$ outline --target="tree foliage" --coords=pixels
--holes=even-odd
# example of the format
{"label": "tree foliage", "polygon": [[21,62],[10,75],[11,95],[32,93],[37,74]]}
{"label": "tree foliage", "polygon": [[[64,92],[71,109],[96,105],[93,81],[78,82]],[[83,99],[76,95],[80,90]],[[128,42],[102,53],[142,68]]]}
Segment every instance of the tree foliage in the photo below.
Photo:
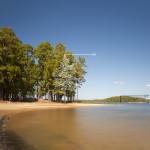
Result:
{"label": "tree foliage", "polygon": [[69,101],[74,99],[76,87],[80,85],[85,81],[84,78],[85,73],[84,67],[86,67],[84,58],[80,57],[76,60],[71,51],[66,51],[66,47],[61,43],[59,43],[54,47],[48,42],[41,43],[35,48],[28,44],[23,44],[21,40],[17,37],[11,28],[5,27],[0,29],[0,99],[25,99],[29,97],[33,97],[37,94],[37,98],[41,98],[45,95],[48,95],[49,100],[61,101],[63,96],[67,97]]}
{"label": "tree foliage", "polygon": [[132,103],[137,102],[150,102],[150,100],[148,99],[143,98],[141,97],[127,96],[113,96],[115,97],[111,97],[104,99],[89,100],[81,100],[82,103],[120,103],[121,102],[123,103],[134,102]]}

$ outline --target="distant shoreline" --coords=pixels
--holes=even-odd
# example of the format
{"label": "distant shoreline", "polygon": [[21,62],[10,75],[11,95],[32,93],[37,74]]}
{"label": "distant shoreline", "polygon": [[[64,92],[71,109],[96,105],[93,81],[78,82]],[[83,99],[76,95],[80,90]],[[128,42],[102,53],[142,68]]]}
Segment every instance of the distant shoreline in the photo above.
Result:
{"label": "distant shoreline", "polygon": [[82,102],[82,104],[130,104],[131,103],[135,104],[138,103],[136,104],[141,103],[150,103],[150,102],[89,102],[85,101],[87,102]]}
{"label": "distant shoreline", "polygon": [[146,103],[150,102],[150,99],[148,99],[141,97],[126,96],[113,96],[115,97],[110,97],[105,99],[101,99],[89,100],[79,100],[83,103],[87,102],[90,103],[88,102],[97,103],[103,103],[101,104],[105,103],[103,104],[107,103],[105,104],[110,103],[142,103],[140,102]]}

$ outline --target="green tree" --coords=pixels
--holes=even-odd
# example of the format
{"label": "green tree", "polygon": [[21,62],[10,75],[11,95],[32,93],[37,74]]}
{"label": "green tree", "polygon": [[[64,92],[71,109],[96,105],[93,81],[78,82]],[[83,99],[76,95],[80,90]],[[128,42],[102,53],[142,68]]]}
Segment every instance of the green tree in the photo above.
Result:
{"label": "green tree", "polygon": [[4,98],[5,95],[7,99],[11,93],[12,97],[12,98],[17,96],[18,92],[17,92],[20,87],[19,83],[21,79],[21,68],[23,64],[22,58],[24,57],[22,43],[15,34],[12,29],[8,28],[9,27],[5,27],[0,29],[0,74],[1,78],[0,79],[1,99],[5,99]]}
{"label": "green tree", "polygon": [[56,92],[58,95],[58,99],[60,102],[63,95],[65,95],[66,97],[67,91],[72,91],[72,93],[75,89],[75,83],[73,77],[75,73],[75,71],[74,64],[70,64],[70,60],[68,59],[66,55],[64,55],[63,60],[60,65],[57,69],[57,70],[54,75],[53,75],[55,79],[54,81],[54,85]]}
{"label": "green tree", "polygon": [[[63,61],[64,53],[65,55],[66,47],[61,43],[57,43],[54,49],[54,55],[53,60],[54,58],[53,65],[54,63],[53,69],[54,67],[53,74],[56,74],[57,71],[60,66],[62,61]],[[55,87],[53,88],[54,100],[60,100],[60,94],[58,93],[62,92],[57,89],[59,88],[56,89]]]}
{"label": "green tree", "polygon": [[26,98],[26,94],[27,95],[31,97],[34,97],[35,91],[34,93],[34,88],[36,80],[36,67],[35,63],[34,50],[32,46],[28,44],[24,45],[23,47],[25,55],[24,60],[23,70],[22,73],[23,73],[22,78],[23,83],[22,84],[22,94],[24,98]]}
{"label": "green tree", "polygon": [[87,67],[85,63],[85,58],[83,57],[79,57],[78,60],[77,59],[74,66],[76,71],[75,70],[75,74],[74,77],[77,91],[78,93],[78,87],[79,89],[84,81],[85,83],[85,78],[84,77],[87,72],[85,71],[85,67]]}
{"label": "green tree", "polygon": [[[52,59],[53,55],[53,48],[49,42],[44,42],[40,44],[39,44],[37,48],[35,50],[35,56],[37,60],[37,80],[38,84],[37,86],[39,87],[38,92],[39,95],[38,98],[41,98],[41,96],[45,95],[47,92],[50,93],[52,84],[52,80],[51,79],[53,78],[51,78],[53,70],[53,65],[52,67],[53,61]],[[52,96],[49,96],[49,100],[50,98]]]}
{"label": "green tree", "polygon": [[85,73],[86,73],[84,69],[85,65],[85,59],[80,57],[76,60],[71,51],[66,51],[66,47],[61,43],[59,43],[53,48],[49,42],[44,42],[38,45],[38,46],[35,50],[30,44],[23,44],[19,38],[15,34],[11,28],[5,27],[0,29],[0,100],[7,99],[12,99],[34,97],[35,93],[35,88],[36,86],[38,96],[36,97],[40,98],[48,93],[48,100],[55,100],[56,96],[58,101],[61,101],[63,95],[66,95],[68,98],[68,100],[72,100],[75,94],[76,87],[81,85],[85,81],[84,78]]}
{"label": "green tree", "polygon": [[57,98],[60,102],[63,95],[66,96],[67,96],[68,100],[69,101],[75,100],[74,99],[76,87],[80,85],[85,81],[84,76],[86,72],[84,71],[83,66],[85,66],[85,62],[84,58],[79,58],[78,62],[73,56],[71,52],[66,52],[66,54],[64,56],[62,61],[54,74],[53,74],[55,79],[54,82],[54,84],[55,90],[58,96]]}

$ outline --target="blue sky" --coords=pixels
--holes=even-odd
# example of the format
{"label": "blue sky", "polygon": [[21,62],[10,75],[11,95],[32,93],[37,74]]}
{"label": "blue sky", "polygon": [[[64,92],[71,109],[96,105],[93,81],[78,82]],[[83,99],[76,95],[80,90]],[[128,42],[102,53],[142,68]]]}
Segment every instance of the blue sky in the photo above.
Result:
{"label": "blue sky", "polygon": [[150,0],[0,0],[0,27],[7,26],[11,27],[19,38],[25,43],[28,43],[35,47],[42,42],[49,41],[54,46],[57,42],[62,42],[67,48],[75,53],[94,53],[98,54],[94,57],[90,56],[85,56],[88,67],[87,68],[86,82],[79,91],[79,99],[95,99],[121,95],[133,95],[150,94],[150,15]]}

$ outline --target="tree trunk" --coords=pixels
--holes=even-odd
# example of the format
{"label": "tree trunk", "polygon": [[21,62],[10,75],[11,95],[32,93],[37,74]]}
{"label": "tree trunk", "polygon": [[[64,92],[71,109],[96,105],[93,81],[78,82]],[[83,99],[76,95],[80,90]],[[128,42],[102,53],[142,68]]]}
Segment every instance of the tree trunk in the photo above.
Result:
{"label": "tree trunk", "polygon": [[59,98],[57,93],[56,96],[56,100],[58,103]]}
{"label": "tree trunk", "polygon": [[64,103],[66,103],[66,95],[64,93]]}
{"label": "tree trunk", "polygon": [[48,100],[51,101],[51,92],[52,91],[48,90]]}
{"label": "tree trunk", "polygon": [[72,102],[72,93],[70,96],[70,102]]}
{"label": "tree trunk", "polygon": [[62,102],[62,99],[63,95],[60,95],[60,102]]}
{"label": "tree trunk", "polygon": [[61,102],[61,97],[59,93],[56,95],[57,102]]}
{"label": "tree trunk", "polygon": [[56,94],[54,94],[54,98],[53,101],[56,101]]}
{"label": "tree trunk", "polygon": [[38,91],[39,91],[38,86],[38,82],[37,80],[37,84],[36,87],[37,85],[36,94],[36,95],[37,100],[39,96]]}
{"label": "tree trunk", "polygon": [[1,85],[0,90],[0,100],[4,100],[4,89]]}
{"label": "tree trunk", "polygon": [[67,95],[67,100],[69,103],[69,95]]}
{"label": "tree trunk", "polygon": [[38,100],[41,99],[42,95],[41,97],[41,94],[38,94]]}
{"label": "tree trunk", "polygon": [[75,100],[75,95],[73,95],[73,103]]}
{"label": "tree trunk", "polygon": [[51,101],[53,101],[53,92],[51,90]]}

